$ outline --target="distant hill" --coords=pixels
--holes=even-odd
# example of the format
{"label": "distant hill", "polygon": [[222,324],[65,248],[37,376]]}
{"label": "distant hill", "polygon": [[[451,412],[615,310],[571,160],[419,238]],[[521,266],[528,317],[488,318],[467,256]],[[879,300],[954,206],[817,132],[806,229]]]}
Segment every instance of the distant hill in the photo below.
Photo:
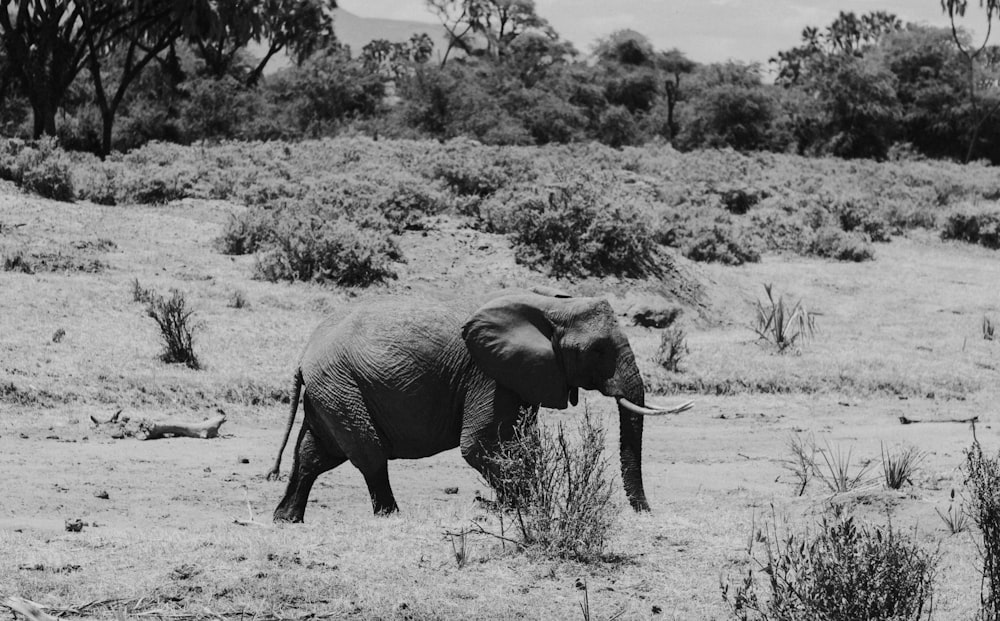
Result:
{"label": "distant hill", "polygon": [[[372,40],[385,39],[391,42],[400,42],[408,40],[413,34],[426,33],[431,37],[434,43],[434,58],[439,60],[447,46],[447,35],[443,26],[437,23],[362,17],[339,8],[334,10],[334,24],[336,35],[341,43],[349,46],[353,57],[360,55],[362,48]],[[277,55],[268,63],[265,73],[269,74],[289,66],[291,62],[287,55],[282,53]],[[263,46],[252,43],[249,47],[249,52],[258,58],[263,55]]]}

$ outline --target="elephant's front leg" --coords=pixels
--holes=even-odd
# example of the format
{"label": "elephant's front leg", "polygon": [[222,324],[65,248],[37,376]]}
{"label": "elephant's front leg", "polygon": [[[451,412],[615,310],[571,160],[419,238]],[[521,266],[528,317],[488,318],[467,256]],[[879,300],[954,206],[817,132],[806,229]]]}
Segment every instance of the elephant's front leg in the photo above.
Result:
{"label": "elephant's front leg", "polygon": [[527,415],[533,417],[537,414],[537,407],[526,406],[517,395],[507,389],[492,385],[477,394],[470,395],[463,416],[463,425],[460,443],[462,455],[469,464],[482,474],[485,479],[495,490],[501,502],[507,502],[501,497],[505,486],[501,484],[500,468],[493,458],[501,443],[513,439],[517,426],[523,415],[524,409],[528,410]]}

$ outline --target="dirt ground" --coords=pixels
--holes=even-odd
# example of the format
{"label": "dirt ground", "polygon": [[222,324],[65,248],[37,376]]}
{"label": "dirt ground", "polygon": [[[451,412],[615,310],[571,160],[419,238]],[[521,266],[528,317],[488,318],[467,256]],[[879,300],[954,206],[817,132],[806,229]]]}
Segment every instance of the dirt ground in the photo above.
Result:
{"label": "dirt ground", "polygon": [[[389,471],[402,513],[390,518],[373,518],[361,475],[347,464],[319,479],[303,525],[270,525],[270,513],[284,492],[284,481],[266,482],[288,410],[281,400],[297,353],[320,316],[353,308],[373,296],[452,298],[476,290],[547,281],[515,264],[505,240],[445,223],[431,232],[407,234],[399,281],[374,292],[343,292],[312,285],[269,284],[250,279],[252,259],[221,256],[210,245],[231,206],[192,202],[153,209],[56,204],[24,196],[4,187],[0,221],[26,224],[0,237],[5,252],[59,249],[105,262],[102,271],[0,272],[0,599],[21,596],[75,616],[209,618],[580,618],[585,593],[594,619],[725,619],[719,581],[744,573],[748,544],[765,523],[803,532],[833,503],[849,507],[861,518],[903,530],[941,554],[934,607],[938,619],[972,618],[980,588],[974,530],[952,535],[937,513],[947,511],[952,490],[962,491],[964,451],[972,441],[970,425],[946,420],[979,416],[976,432],[988,453],[997,450],[995,353],[976,331],[983,314],[996,311],[1000,262],[993,253],[922,238],[895,240],[870,265],[846,266],[798,258],[769,257],[760,265],[737,268],[685,266],[705,284],[703,311],[688,309],[692,372],[710,377],[720,358],[740,360],[752,372],[799,373],[819,388],[773,394],[691,395],[696,408],[673,417],[646,421],[644,475],[651,514],[623,512],[605,563],[585,565],[517,553],[490,536],[467,536],[468,563],[459,568],[448,533],[476,523],[495,525],[473,498],[486,488],[455,450],[425,460],[393,462]],[[747,327],[748,308],[762,283],[776,281],[824,309],[816,346],[788,359],[760,351]],[[184,288],[199,308],[206,371],[179,370],[159,362],[155,328],[129,296],[133,280],[161,289]],[[850,451],[853,463],[871,462],[864,486],[835,498],[818,479],[796,497],[789,442],[794,435],[814,437],[821,449]],[[197,421],[221,409],[229,416],[217,440],[116,438],[89,419],[107,420],[118,409],[134,419],[173,416]],[[881,485],[881,450],[909,445],[927,453],[911,484],[895,492]],[[609,458],[617,463],[617,426],[611,401],[589,392],[575,409],[542,412],[544,422],[575,421],[584,406],[598,414],[608,431]],[[922,396],[904,390],[845,390],[837,381],[871,366],[900,386],[929,386]],[[621,307],[632,285],[647,294],[664,291],[662,283],[590,282],[553,284],[591,293],[604,287]],[[628,334],[644,366],[658,343],[657,331],[629,327]],[[108,251],[81,250],[73,242],[107,238],[116,244]],[[237,288],[253,302],[249,311],[227,307],[227,300]],[[79,532],[66,531],[72,519],[85,523]],[[58,326],[67,334],[56,344],[51,337]],[[900,416],[924,421],[902,426]]]}

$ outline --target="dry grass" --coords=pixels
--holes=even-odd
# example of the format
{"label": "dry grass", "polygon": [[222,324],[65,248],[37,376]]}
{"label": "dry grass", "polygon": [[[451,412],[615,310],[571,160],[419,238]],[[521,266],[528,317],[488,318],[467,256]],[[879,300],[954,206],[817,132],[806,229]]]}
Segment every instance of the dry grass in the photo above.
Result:
{"label": "dry grass", "polygon": [[[212,614],[265,618],[329,614],[359,618],[581,618],[579,580],[585,580],[591,618],[723,619],[727,612],[717,590],[719,573],[740,562],[753,516],[775,499],[795,524],[810,524],[827,494],[813,483],[800,498],[789,491],[796,481],[780,462],[789,433],[815,433],[816,438],[852,448],[860,460],[878,460],[881,440],[932,449],[909,496],[869,489],[841,500],[904,528],[917,523],[925,543],[949,535],[934,508],[947,506],[949,490],[963,485],[959,468],[969,437],[962,425],[898,425],[897,418],[989,417],[998,395],[996,345],[982,338],[982,317],[995,315],[1000,261],[987,249],[917,237],[880,245],[877,260],[856,265],[776,255],[737,269],[705,264],[689,268],[707,284],[708,313],[691,309],[686,338],[689,350],[678,373],[656,371],[660,332],[627,327],[640,364],[656,389],[706,392],[690,414],[646,422],[643,467],[653,514],[623,514],[606,547],[613,561],[591,565],[539,560],[483,535],[468,534],[460,568],[445,533],[494,519],[471,503],[475,490],[487,488],[454,450],[428,460],[394,462],[390,467],[403,516],[375,520],[360,475],[347,464],[318,480],[304,525],[269,528],[233,525],[233,518],[246,519],[248,498],[258,520],[265,522],[284,489],[262,479],[279,439],[292,366],[317,321],[389,294],[455,300],[496,288],[544,283],[600,295],[661,287],[660,282],[552,282],[516,264],[508,241],[443,219],[436,229],[403,234],[399,281],[367,291],[253,281],[253,257],[226,257],[212,249],[233,205],[194,201],[157,208],[57,204],[0,191],[4,221],[26,225],[3,228],[0,257],[19,249],[29,256],[83,240],[108,239],[117,246],[69,251],[107,266],[99,272],[0,272],[0,473],[0,521],[0,596],[17,595],[56,607],[115,600],[87,612],[103,618],[158,609],[207,619]],[[756,345],[746,322],[762,282],[774,282],[823,311],[821,335],[798,355],[779,356]],[[155,291],[183,290],[205,324],[197,346],[205,371],[161,363],[158,330],[133,299],[133,281]],[[210,441],[114,441],[89,426],[89,415],[105,420],[120,407],[133,416],[183,415],[195,419],[218,406],[230,416],[221,439]],[[979,593],[975,547],[967,537],[953,537],[945,550],[935,608],[939,618],[970,618]],[[605,423],[612,459],[618,442],[614,403],[586,392],[581,396]],[[68,534],[62,524],[72,517],[99,524]],[[543,421],[572,420],[584,404],[566,413],[542,412]],[[252,310],[236,308],[234,290],[252,301]],[[444,495],[445,486],[459,486],[459,495]]]}

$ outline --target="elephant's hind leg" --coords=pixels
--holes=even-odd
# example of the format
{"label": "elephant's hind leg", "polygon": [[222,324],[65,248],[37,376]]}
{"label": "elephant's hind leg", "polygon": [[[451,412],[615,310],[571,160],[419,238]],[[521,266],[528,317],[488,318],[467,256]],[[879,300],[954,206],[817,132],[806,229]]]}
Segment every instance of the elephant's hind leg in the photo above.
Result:
{"label": "elephant's hind leg", "polygon": [[310,491],[318,476],[344,463],[348,459],[338,449],[334,451],[327,445],[321,445],[315,434],[310,428],[307,420],[302,426],[296,446],[294,463],[284,498],[275,510],[273,516],[274,522],[302,522]]}
{"label": "elephant's hind leg", "polygon": [[379,463],[373,460],[363,466],[359,466],[369,490],[375,515],[387,515],[399,511],[390,484],[388,474],[388,463],[385,459]]}

